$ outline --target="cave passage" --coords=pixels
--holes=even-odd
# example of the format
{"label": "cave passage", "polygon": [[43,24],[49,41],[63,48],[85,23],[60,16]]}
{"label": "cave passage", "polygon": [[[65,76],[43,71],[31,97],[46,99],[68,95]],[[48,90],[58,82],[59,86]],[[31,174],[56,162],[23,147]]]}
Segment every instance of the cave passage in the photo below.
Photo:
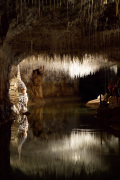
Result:
{"label": "cave passage", "polygon": [[[111,180],[120,178],[120,99],[119,95],[109,93],[108,87],[116,87],[116,82],[120,74],[120,0],[20,0],[0,0],[0,179],[45,179],[67,179],[71,180],[79,179],[86,180],[95,179],[102,180],[107,179]],[[87,101],[96,100],[98,106],[87,106]],[[116,90],[120,90],[119,86]],[[101,97],[104,99],[102,102]]]}

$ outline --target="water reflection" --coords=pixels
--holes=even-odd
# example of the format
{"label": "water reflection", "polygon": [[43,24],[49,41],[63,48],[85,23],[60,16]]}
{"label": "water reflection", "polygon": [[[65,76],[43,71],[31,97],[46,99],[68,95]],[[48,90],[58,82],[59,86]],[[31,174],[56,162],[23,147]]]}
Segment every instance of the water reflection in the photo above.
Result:
{"label": "water reflection", "polygon": [[27,137],[28,126],[28,122],[27,117],[25,114],[27,111],[27,107],[28,99],[27,92],[26,94],[27,89],[24,83],[21,79],[19,65],[18,68],[17,77],[10,80],[10,87],[9,92],[11,104],[11,108],[12,112],[15,117],[14,121],[11,128],[12,135],[11,136],[11,144],[12,144],[18,148],[19,160],[21,159],[21,153],[22,147]]}
{"label": "water reflection", "polygon": [[[120,159],[118,158],[120,154],[120,149],[119,138],[104,131],[98,128],[92,129],[93,125],[97,121],[93,116],[93,112],[86,108],[80,107],[78,104],[73,106],[67,105],[58,105],[46,107],[38,108],[40,107],[33,108],[32,106],[31,114],[28,119],[30,126],[28,132],[28,136],[23,146],[22,151],[21,159],[19,162],[18,152],[15,144],[11,139],[11,153],[10,162],[13,169],[18,169],[25,175],[34,177],[39,176],[40,178],[44,177],[48,177],[54,174],[55,178],[59,178],[68,179],[75,177],[81,177],[84,172],[85,177],[83,179],[87,176],[95,175],[97,176],[103,173],[109,175],[108,177],[112,177],[115,175],[119,175],[119,170]],[[13,132],[15,132],[15,124],[13,124],[12,135],[13,139]],[[38,127],[40,133],[36,135],[35,132]],[[87,126],[91,127],[88,130]],[[88,120],[84,121],[84,118]],[[117,163],[117,169],[115,167]],[[71,112],[71,107],[73,108]],[[35,118],[37,122],[35,123]],[[60,132],[60,128],[62,129]]]}
{"label": "water reflection", "polygon": [[10,137],[11,135],[10,130],[11,126],[10,124],[6,124],[8,125],[0,126],[0,179],[2,180],[9,179],[10,173]]}

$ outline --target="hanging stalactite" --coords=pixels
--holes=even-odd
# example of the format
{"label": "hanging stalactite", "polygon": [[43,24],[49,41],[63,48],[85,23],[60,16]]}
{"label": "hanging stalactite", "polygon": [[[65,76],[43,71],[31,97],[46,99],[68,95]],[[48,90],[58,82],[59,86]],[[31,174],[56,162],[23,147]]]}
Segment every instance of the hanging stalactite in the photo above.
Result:
{"label": "hanging stalactite", "polygon": [[68,17],[68,0],[67,1],[67,19]]}
{"label": "hanging stalactite", "polygon": [[32,55],[33,47],[33,40],[31,40],[31,53]]}
{"label": "hanging stalactite", "polygon": [[22,16],[22,2],[23,4],[22,0],[21,1],[21,8],[20,6],[21,12],[20,10],[21,14],[21,18]]}
{"label": "hanging stalactite", "polygon": [[118,16],[118,10],[119,0],[116,0],[116,16]]}
{"label": "hanging stalactite", "polygon": [[50,1],[50,12],[52,8],[51,5],[51,0]]}
{"label": "hanging stalactite", "polygon": [[0,32],[2,32],[2,28],[1,17],[1,13],[0,15]]}
{"label": "hanging stalactite", "polygon": [[62,4],[61,0],[60,1],[60,9],[61,7],[61,2]]}
{"label": "hanging stalactite", "polygon": [[40,16],[40,12],[41,14],[40,9],[40,0],[39,1],[39,18]]}
{"label": "hanging stalactite", "polygon": [[24,0],[24,5],[26,9],[26,0]]}
{"label": "hanging stalactite", "polygon": [[55,0],[54,1],[54,12],[55,10]]}

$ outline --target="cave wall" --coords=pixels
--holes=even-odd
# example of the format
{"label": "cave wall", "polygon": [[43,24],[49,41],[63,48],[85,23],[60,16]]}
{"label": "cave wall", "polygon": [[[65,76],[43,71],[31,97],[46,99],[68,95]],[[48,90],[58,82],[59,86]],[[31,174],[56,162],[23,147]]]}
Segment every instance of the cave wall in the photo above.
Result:
{"label": "cave wall", "polygon": [[69,76],[62,73],[57,74],[54,70],[54,72],[47,71],[49,72],[44,72],[43,70],[39,69],[34,70],[31,78],[27,78],[28,82],[24,77],[24,74],[21,68],[22,79],[25,83],[27,87],[27,90],[29,98],[30,99],[35,102],[37,98],[41,99],[45,98],[58,97],[66,97],[75,96],[79,94],[79,90],[78,87],[79,83],[79,79],[76,78],[72,79]]}
{"label": "cave wall", "polygon": [[8,87],[9,89],[9,74],[10,64],[10,60],[7,56],[7,55],[3,49],[0,49],[0,123],[3,123],[1,122],[6,121],[6,117],[7,119],[10,113],[10,109],[9,94],[8,89],[9,91]]}
{"label": "cave wall", "polygon": [[[11,65],[16,65],[26,57],[30,55],[34,55],[44,53],[48,54],[50,56],[57,54],[63,56],[63,54],[67,54],[73,57],[73,55],[77,56],[81,58],[85,53],[94,54],[95,53],[103,54],[111,59],[115,59],[119,62],[120,54],[119,48],[120,46],[120,4],[118,0],[114,1],[108,0],[107,2],[103,1],[93,0],[88,1],[84,0],[80,1],[76,0],[59,0],[51,1],[47,0],[45,1],[41,0],[37,1],[38,0],[28,1],[30,0],[23,1],[15,0],[17,1],[7,0],[2,0],[0,3],[0,65],[0,102],[1,100],[0,111],[4,114],[9,111],[9,98],[8,96],[9,84],[8,84]],[[62,86],[54,82],[56,84],[55,87],[50,87],[55,94]],[[67,91],[67,84],[65,88],[64,92]],[[49,93],[49,91],[46,91],[46,97]],[[69,89],[73,90],[69,85]]]}

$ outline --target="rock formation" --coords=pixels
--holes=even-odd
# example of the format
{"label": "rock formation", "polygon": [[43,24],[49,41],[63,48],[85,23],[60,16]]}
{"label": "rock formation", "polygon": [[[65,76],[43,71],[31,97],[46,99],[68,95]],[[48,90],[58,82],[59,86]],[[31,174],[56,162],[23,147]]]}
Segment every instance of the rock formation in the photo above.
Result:
{"label": "rock formation", "polygon": [[0,3],[0,110],[1,118],[6,116],[10,111],[8,92],[9,86],[9,76],[10,70],[12,65],[16,65],[25,58],[32,55],[36,55],[44,53],[49,56],[56,54],[60,55],[62,58],[63,54],[65,55],[69,55],[72,57],[74,55],[81,58],[85,53],[94,54],[102,54],[110,59],[114,59],[118,61],[120,56],[119,45],[120,47],[120,28],[119,30],[120,22],[120,15],[119,11],[120,9],[120,5],[118,0],[109,0],[105,1],[95,0],[80,0],[82,1],[74,0],[45,0],[47,1],[39,0],[18,0],[14,1],[10,0],[1,0]]}

